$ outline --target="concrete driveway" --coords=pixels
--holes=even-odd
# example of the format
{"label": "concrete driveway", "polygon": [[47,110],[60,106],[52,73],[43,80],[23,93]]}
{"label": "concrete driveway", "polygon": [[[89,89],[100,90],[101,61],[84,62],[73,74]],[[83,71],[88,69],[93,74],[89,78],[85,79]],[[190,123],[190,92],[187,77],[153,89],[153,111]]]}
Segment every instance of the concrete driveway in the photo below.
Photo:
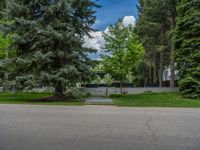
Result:
{"label": "concrete driveway", "polygon": [[200,109],[184,109],[152,108],[123,108],[108,106],[90,106],[74,107],[52,106],[4,105],[0,105],[0,150],[200,150]]}

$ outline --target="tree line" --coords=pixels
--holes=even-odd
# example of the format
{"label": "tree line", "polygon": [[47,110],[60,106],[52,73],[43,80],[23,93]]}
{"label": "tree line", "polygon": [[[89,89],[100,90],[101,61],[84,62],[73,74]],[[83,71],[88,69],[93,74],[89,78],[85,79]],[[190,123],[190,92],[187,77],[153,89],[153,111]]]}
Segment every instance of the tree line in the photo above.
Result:
{"label": "tree line", "polygon": [[[63,96],[68,87],[72,87],[78,82],[83,82],[89,79],[91,72],[90,68],[92,64],[88,54],[94,50],[83,47],[84,40],[84,36],[89,34],[96,19],[95,13],[98,6],[95,2],[88,0],[75,0],[71,1],[63,0],[40,0],[42,1],[34,0],[30,1],[24,0],[0,0],[0,28],[1,32],[0,37],[0,64],[1,84],[13,86],[20,91],[27,87],[31,88],[37,85],[42,85],[53,86],[55,89],[55,95]],[[105,51],[109,54],[103,57],[102,66],[103,70],[122,82],[125,81],[133,82],[139,85],[147,83],[158,84],[161,88],[163,85],[163,69],[170,67],[170,86],[174,88],[175,82],[175,70],[178,70],[179,74],[178,84],[183,95],[190,98],[200,98],[200,18],[200,1],[196,0],[139,0],[138,9],[138,17],[136,27],[132,26],[124,26],[121,19],[115,24],[109,27],[109,33],[104,33],[105,43]]]}
{"label": "tree line", "polygon": [[138,17],[136,27],[131,26],[125,27],[122,24],[120,19],[116,24],[109,27],[110,33],[105,35],[105,49],[113,55],[103,56],[102,68],[105,72],[109,73],[116,79],[123,81],[128,81],[140,86],[149,83],[152,85],[158,83],[161,88],[163,85],[163,71],[168,68],[170,68],[170,87],[175,87],[175,70],[178,70],[178,85],[182,94],[187,97],[192,98],[200,97],[200,23],[200,1],[194,0],[139,0],[138,7]]}
{"label": "tree line", "polygon": [[126,81],[133,82],[136,86],[155,85],[159,84],[161,88],[163,85],[163,73],[164,69],[170,67],[171,74],[170,79],[170,86],[173,87],[175,86],[175,68],[174,45],[173,40],[174,32],[176,25],[176,18],[177,14],[176,9],[177,0],[139,0],[138,9],[138,14],[139,18],[137,20],[136,26],[128,25],[130,26],[124,26],[122,20],[120,20],[115,24],[108,28],[109,32],[108,34],[104,34],[105,44],[104,50],[113,54],[109,56],[105,55],[102,62],[104,71],[111,74],[114,78],[122,81]]}
{"label": "tree line", "polygon": [[200,69],[199,71],[200,63],[200,18],[200,1],[194,0],[140,0],[138,6],[139,14],[139,18],[137,23],[137,27],[138,34],[143,45],[145,49],[145,58],[148,62],[149,74],[149,81],[155,83],[159,80],[159,85],[162,86],[162,72],[165,67],[170,66],[171,73],[170,82],[170,86],[174,88],[175,70],[176,69],[178,70],[179,82],[178,82],[182,94],[188,97],[193,98],[199,97],[200,91]]}

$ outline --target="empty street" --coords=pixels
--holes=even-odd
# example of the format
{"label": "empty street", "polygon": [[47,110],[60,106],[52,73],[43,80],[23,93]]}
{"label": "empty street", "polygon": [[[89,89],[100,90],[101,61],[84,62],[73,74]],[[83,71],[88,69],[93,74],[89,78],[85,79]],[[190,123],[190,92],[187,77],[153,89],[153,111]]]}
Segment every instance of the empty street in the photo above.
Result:
{"label": "empty street", "polygon": [[111,106],[53,106],[19,105],[0,105],[0,150],[199,150],[200,146],[200,109],[168,108],[127,108]]}

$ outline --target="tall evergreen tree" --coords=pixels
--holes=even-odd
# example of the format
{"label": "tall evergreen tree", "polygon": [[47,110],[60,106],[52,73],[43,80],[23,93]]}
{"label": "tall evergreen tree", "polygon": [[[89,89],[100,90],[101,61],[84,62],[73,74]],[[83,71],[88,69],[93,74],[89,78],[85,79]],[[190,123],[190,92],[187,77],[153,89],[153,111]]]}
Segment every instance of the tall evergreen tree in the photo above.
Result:
{"label": "tall evergreen tree", "polygon": [[[5,0],[1,0],[0,3],[0,11],[2,11],[4,9],[6,4]],[[0,12],[0,20],[3,16]]]}
{"label": "tall evergreen tree", "polygon": [[[4,37],[2,33],[0,31],[0,59],[4,58],[5,56],[5,49],[8,47],[9,43],[9,42],[8,38]],[[0,2],[0,12],[4,9],[5,9],[5,1],[3,0],[1,1]],[[3,18],[2,14],[0,13],[0,22],[3,22],[2,18]]]}
{"label": "tall evergreen tree", "polygon": [[86,79],[89,72],[89,68],[90,60],[87,53],[91,50],[82,47],[84,35],[89,35],[89,32],[92,30],[91,25],[95,23],[95,8],[99,6],[94,2],[90,0],[17,0],[9,0],[7,3],[7,8],[4,12],[4,17],[8,19],[13,20],[11,24],[3,26],[3,31],[6,33],[13,33],[14,42],[13,46],[16,50],[16,57],[11,59],[10,63],[15,64],[14,70],[9,74],[9,80],[14,80],[17,88],[21,90],[25,87],[39,83],[51,85],[55,88],[55,94],[62,97],[66,86],[72,86],[77,82]]}
{"label": "tall evergreen tree", "polygon": [[180,82],[179,82],[181,93],[185,96],[192,98],[200,98],[200,10],[200,1],[196,0],[181,0],[178,5],[177,8],[178,15],[177,19],[176,32],[175,40],[176,56],[176,60],[177,66],[179,70]]}
{"label": "tall evergreen tree", "polygon": [[174,65],[173,48],[172,46],[173,44],[169,34],[173,29],[175,27],[173,23],[174,23],[175,18],[176,14],[176,0],[140,0],[139,3],[138,9],[139,13],[139,18],[137,24],[137,28],[139,35],[140,38],[145,48],[146,59],[149,61],[149,82],[154,84],[158,82],[159,80],[159,85],[162,86],[163,78],[163,69],[166,67],[171,66],[171,75],[172,73],[171,80],[171,85],[173,88],[174,84]]}
{"label": "tall evergreen tree", "polygon": [[165,7],[167,15],[168,30],[167,33],[167,46],[169,50],[169,63],[171,76],[170,77],[170,87],[174,87],[175,85],[175,50],[174,43],[173,39],[175,35],[174,36],[174,32],[176,27],[176,22],[177,12],[176,8],[178,0],[163,0],[164,2]]}

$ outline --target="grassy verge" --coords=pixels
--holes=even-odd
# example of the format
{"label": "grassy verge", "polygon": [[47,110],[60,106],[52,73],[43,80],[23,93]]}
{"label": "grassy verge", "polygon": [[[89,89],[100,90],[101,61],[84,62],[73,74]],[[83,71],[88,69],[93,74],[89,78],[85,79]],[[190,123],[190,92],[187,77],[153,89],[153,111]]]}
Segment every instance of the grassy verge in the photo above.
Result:
{"label": "grassy verge", "polygon": [[9,93],[1,93],[0,96],[0,104],[24,104],[41,105],[77,105],[79,106],[84,105],[84,101],[82,100],[71,100],[60,102],[61,101],[55,102],[57,101],[53,102],[48,102],[40,101],[34,102],[33,99],[37,98],[41,98],[45,97],[52,96],[52,94],[44,93],[26,93],[14,94],[16,95]]}
{"label": "grassy verge", "polygon": [[182,98],[178,93],[142,93],[144,94],[126,95],[115,95],[111,96],[114,102],[117,106],[130,107],[181,107],[196,108],[200,108],[200,100],[195,100]]}

